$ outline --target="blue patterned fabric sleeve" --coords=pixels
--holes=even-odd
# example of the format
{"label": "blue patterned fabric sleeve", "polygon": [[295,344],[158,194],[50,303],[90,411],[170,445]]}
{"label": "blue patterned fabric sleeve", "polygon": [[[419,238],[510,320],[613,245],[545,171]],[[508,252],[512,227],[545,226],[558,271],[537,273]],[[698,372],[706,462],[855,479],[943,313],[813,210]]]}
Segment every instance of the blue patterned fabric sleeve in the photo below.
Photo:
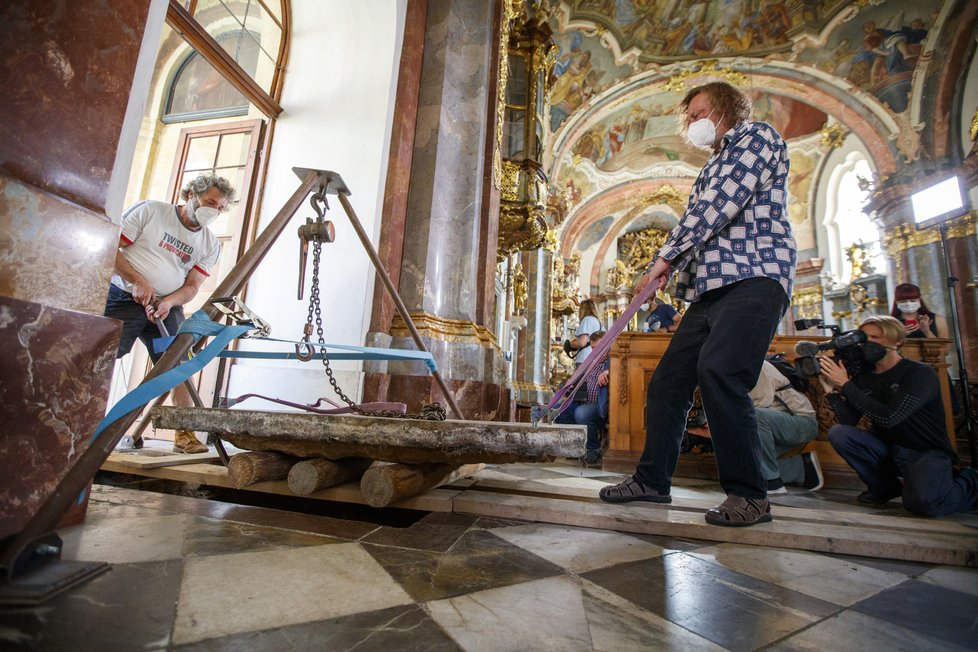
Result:
{"label": "blue patterned fabric sleeve", "polygon": [[[769,129],[750,130],[726,151],[722,153],[718,174],[708,175],[715,167],[708,164],[701,172],[697,180],[686,212],[665,243],[660,249],[657,256],[672,262],[674,269],[684,269],[706,241],[713,237],[745,208],[759,187],[768,182],[778,162],[782,156],[783,141],[778,148],[775,142],[777,135]],[[701,192],[696,191],[702,185],[707,186]]]}

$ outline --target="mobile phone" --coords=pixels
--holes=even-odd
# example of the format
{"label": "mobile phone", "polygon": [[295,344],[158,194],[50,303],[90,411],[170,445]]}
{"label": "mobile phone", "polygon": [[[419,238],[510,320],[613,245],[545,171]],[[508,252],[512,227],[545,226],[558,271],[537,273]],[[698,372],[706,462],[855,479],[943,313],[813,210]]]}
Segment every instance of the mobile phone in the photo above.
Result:
{"label": "mobile phone", "polygon": [[909,319],[905,321],[905,323],[906,327],[910,328],[914,327],[918,325],[918,320],[914,319]]}

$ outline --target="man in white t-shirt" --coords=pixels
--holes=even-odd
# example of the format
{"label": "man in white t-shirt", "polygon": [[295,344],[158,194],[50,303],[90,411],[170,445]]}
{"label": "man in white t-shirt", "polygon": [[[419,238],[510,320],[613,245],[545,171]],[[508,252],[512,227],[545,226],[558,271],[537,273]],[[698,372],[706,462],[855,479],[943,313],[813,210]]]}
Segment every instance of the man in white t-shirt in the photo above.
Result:
{"label": "man in white t-shirt", "polygon": [[[161,336],[157,320],[162,320],[170,334],[175,334],[184,318],[182,306],[191,301],[218,261],[221,243],[207,227],[226,209],[235,192],[227,179],[205,172],[186,184],[179,195],[186,203],[179,205],[147,200],[130,207],[123,216],[122,230],[104,315],[124,321],[117,359],[129,353],[136,339],[142,340],[154,362],[162,355],[154,351],[152,340]],[[199,454],[208,448],[200,443],[193,432],[180,430],[175,434],[174,451]],[[183,384],[173,390],[173,403],[182,406],[193,405]]]}

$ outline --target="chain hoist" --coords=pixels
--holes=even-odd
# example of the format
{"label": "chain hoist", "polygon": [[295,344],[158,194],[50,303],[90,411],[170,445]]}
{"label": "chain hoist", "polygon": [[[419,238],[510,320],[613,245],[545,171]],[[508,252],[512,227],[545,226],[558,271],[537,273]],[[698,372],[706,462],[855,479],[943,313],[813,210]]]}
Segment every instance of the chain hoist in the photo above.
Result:
{"label": "chain hoist", "polygon": [[[298,234],[300,241],[300,266],[298,298],[302,300],[309,245],[312,241],[313,266],[307,319],[303,331],[302,344],[295,344],[296,357],[303,361],[309,361],[316,357],[316,348],[309,344],[312,335],[314,322],[317,341],[320,345],[325,345],[320,295],[320,266],[322,246],[323,242],[333,242],[335,238],[333,223],[324,219],[325,211],[329,209],[325,186],[321,186],[319,190],[311,196],[310,203],[317,215],[316,221],[308,217],[305,224],[299,227]],[[439,404],[425,404],[420,413],[408,414],[392,411],[382,411],[370,412],[364,411],[341,390],[333,374],[325,349],[319,347],[322,353],[321,359],[328,380],[336,395],[357,415],[434,420],[446,420],[446,410]]]}

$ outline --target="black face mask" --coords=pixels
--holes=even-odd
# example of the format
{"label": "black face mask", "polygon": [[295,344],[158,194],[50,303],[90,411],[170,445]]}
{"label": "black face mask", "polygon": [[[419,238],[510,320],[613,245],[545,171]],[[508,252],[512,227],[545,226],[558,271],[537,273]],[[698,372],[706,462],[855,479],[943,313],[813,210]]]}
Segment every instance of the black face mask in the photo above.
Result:
{"label": "black face mask", "polygon": [[863,359],[870,368],[876,367],[874,366],[887,355],[888,348],[876,342],[867,342],[861,345]]}

